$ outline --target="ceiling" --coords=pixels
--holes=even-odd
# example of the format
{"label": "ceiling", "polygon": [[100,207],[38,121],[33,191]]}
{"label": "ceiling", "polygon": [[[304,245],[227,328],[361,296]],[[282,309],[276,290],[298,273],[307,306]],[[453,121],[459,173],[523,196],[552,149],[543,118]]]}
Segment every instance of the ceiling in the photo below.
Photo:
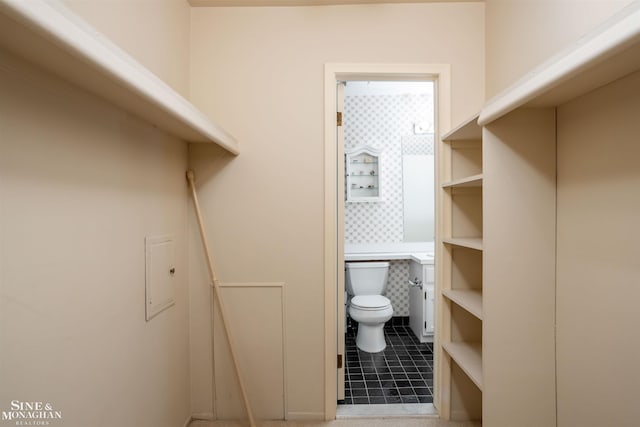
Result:
{"label": "ceiling", "polygon": [[362,4],[391,3],[443,3],[466,2],[470,1],[477,2],[481,2],[485,0],[188,0],[189,4],[194,7],[262,7],[285,6],[306,6],[329,5]]}

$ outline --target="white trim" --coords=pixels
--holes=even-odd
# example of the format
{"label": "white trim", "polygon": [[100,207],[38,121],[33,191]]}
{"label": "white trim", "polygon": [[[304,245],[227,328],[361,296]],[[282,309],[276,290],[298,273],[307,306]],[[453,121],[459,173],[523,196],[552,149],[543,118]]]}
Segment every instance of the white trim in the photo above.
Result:
{"label": "white trim", "polygon": [[[336,82],[346,80],[421,80],[432,79],[436,81],[435,94],[438,100],[437,127],[438,135],[441,130],[450,128],[450,64],[325,64],[324,131],[324,171],[325,175],[324,186],[324,200],[325,204],[324,221],[325,343],[325,391],[324,420],[332,420],[336,418],[337,402],[336,359],[337,349],[336,322],[337,304],[336,287],[338,247],[344,245],[336,239],[338,203],[337,184],[336,109]],[[439,371],[437,358],[435,358],[434,385]],[[438,407],[438,396],[437,391],[434,395],[434,404]],[[436,205],[436,221],[438,221],[438,209]],[[438,339],[438,333],[436,329],[436,342]],[[440,307],[436,306],[436,315]],[[439,170],[435,170],[436,178]],[[436,187],[440,184],[436,181]]]}
{"label": "white trim", "polygon": [[429,403],[422,403],[404,404],[378,404],[372,405],[362,404],[342,405],[338,406],[337,419],[358,419],[375,417],[394,418],[438,418],[438,414],[433,404]]}
{"label": "white trim", "polygon": [[59,2],[52,0],[0,0],[0,45],[70,82],[111,101],[125,110],[184,140],[195,142],[214,142],[233,154],[239,154],[237,141],[154,74]]}

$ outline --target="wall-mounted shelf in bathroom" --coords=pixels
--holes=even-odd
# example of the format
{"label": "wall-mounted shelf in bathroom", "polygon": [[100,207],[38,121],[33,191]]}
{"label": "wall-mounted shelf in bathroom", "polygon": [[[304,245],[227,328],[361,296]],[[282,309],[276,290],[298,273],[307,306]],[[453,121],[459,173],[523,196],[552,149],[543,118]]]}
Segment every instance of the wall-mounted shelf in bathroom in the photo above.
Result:
{"label": "wall-mounted shelf in bathroom", "polygon": [[381,200],[380,175],[380,164],[381,154],[380,150],[367,146],[361,146],[345,153],[346,159],[346,200],[349,202],[376,202]]}
{"label": "wall-mounted shelf in bathroom", "polygon": [[[44,70],[107,100],[169,133],[190,142],[213,142],[234,155],[239,153],[237,141],[229,134],[163,81],[59,2],[52,2],[44,0],[0,0],[0,48],[32,63]],[[3,72],[18,72],[3,67]]]}

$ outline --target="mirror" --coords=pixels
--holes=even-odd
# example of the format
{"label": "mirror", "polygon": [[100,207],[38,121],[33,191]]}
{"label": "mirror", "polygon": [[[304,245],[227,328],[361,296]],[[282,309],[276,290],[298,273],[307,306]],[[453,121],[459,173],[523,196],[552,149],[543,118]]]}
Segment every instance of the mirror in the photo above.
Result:
{"label": "mirror", "polygon": [[434,156],[425,154],[405,154],[402,156],[403,196],[404,242],[413,242],[433,241],[435,228],[434,190],[435,186],[434,179]]}

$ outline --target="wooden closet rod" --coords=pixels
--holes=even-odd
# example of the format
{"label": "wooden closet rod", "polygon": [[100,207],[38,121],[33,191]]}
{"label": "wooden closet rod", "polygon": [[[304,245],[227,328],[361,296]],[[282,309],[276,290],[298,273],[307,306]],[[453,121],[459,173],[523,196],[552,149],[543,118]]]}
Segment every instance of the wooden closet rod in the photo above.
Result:
{"label": "wooden closet rod", "polygon": [[201,237],[206,257],[209,274],[214,293],[220,312],[223,326],[230,351],[235,371],[239,384],[245,408],[250,426],[255,427],[255,422],[253,417],[251,408],[239,367],[232,336],[228,327],[226,319],[227,319],[226,310],[223,302],[219,284],[214,270],[212,258],[202,217],[196,192],[193,171],[188,170],[186,176],[190,186]]}

